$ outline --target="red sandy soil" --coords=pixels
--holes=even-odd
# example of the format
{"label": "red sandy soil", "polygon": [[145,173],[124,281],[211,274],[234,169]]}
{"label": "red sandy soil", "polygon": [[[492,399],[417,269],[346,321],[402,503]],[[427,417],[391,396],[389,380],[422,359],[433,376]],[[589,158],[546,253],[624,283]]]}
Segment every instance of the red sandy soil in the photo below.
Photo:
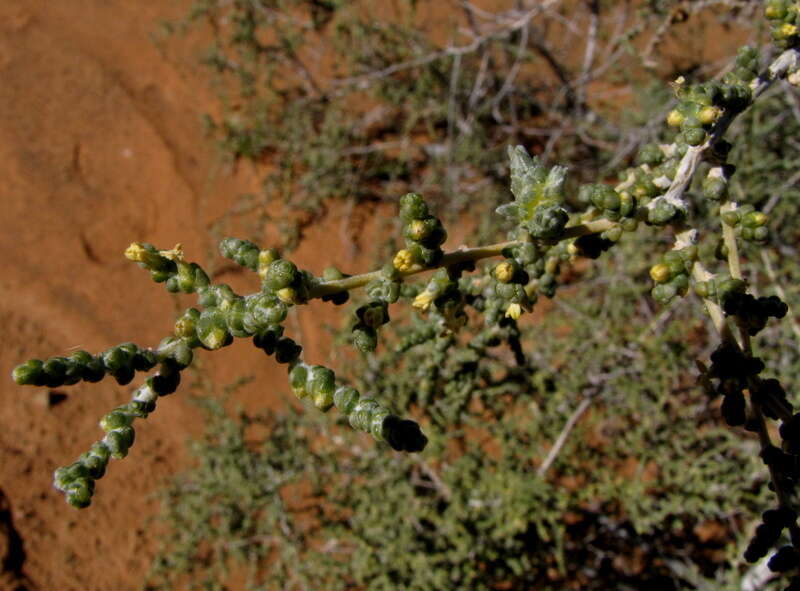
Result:
{"label": "red sandy soil", "polygon": [[[189,259],[206,264],[216,249],[209,229],[242,193],[258,191],[258,175],[246,165],[230,176],[202,131],[199,117],[217,107],[205,70],[197,64],[198,39],[156,45],[151,39],[160,20],[181,16],[189,2],[98,0],[0,0],[0,270],[0,326],[3,332],[0,369],[0,590],[138,590],[156,547],[158,504],[152,494],[187,463],[185,439],[200,432],[199,414],[181,390],[160,402],[157,412],[137,426],[137,441],[127,460],[111,462],[108,474],[99,482],[92,506],[82,512],[69,507],[50,482],[54,468],[71,462],[102,435],[96,421],[107,411],[128,400],[133,386],[119,387],[112,380],[54,390],[15,386],[8,376],[14,366],[29,358],[68,354],[79,347],[95,353],[126,340],[151,347],[170,332],[178,304],[190,305],[192,298],[172,296],[121,255],[131,241],[149,241],[164,249],[181,242]],[[285,372],[249,345],[241,343],[202,358],[213,381],[224,386],[245,372],[257,380],[236,396],[247,408],[284,404]],[[348,242],[316,231],[309,236],[309,245],[326,236],[323,259],[306,246],[293,256],[300,265],[317,272],[333,261],[349,271],[354,266]],[[296,336],[301,332],[311,362],[325,362],[328,355],[314,310],[289,325]],[[214,279],[230,283],[239,293],[257,289],[256,277],[227,268]]]}

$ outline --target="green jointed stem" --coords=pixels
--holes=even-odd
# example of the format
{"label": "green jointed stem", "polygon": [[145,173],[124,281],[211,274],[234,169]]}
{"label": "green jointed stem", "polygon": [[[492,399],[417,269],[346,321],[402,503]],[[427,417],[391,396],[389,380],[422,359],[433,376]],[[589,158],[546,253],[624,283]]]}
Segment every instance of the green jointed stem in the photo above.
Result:
{"label": "green jointed stem", "polygon": [[[398,276],[403,278],[412,276],[439,268],[444,268],[466,262],[475,262],[488,258],[502,256],[504,250],[520,245],[522,241],[507,241],[489,245],[458,249],[444,254],[439,262],[434,266],[428,267],[416,266],[407,271],[398,271]],[[371,272],[355,275],[341,279],[320,282],[316,284],[308,291],[311,298],[317,298],[363,287],[370,283],[383,277],[381,269]],[[605,219],[601,219],[593,221],[566,227],[562,235],[562,239],[576,238],[582,236],[601,233],[614,227],[615,223]]]}

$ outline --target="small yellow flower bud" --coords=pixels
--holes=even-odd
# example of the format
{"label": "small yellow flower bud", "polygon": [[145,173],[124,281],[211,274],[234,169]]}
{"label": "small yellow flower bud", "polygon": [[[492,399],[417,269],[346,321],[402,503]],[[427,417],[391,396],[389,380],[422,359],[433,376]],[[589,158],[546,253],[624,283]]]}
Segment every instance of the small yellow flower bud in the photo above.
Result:
{"label": "small yellow flower bud", "polygon": [[513,278],[515,270],[514,264],[508,261],[503,261],[497,265],[494,269],[494,275],[497,280],[502,283],[509,283]]}
{"label": "small yellow flower bud", "polygon": [[224,344],[229,335],[223,328],[218,327],[214,327],[206,334],[204,336],[203,342],[209,349],[214,350],[221,348]]}
{"label": "small yellow flower bud", "polygon": [[415,266],[416,262],[413,252],[407,249],[404,249],[397,252],[393,260],[393,266],[399,271],[404,272],[409,271]]}
{"label": "small yellow flower bud", "polygon": [[292,304],[296,303],[297,294],[294,288],[287,287],[281,289],[276,292],[276,296],[283,302],[288,304]]}
{"label": "small yellow flower bud", "polygon": [[681,125],[684,119],[684,117],[680,112],[676,110],[672,110],[667,117],[667,124],[672,127],[677,127]]}
{"label": "small yellow flower bud", "polygon": [[195,335],[195,330],[194,321],[183,317],[180,317],[175,323],[174,328],[174,332],[175,336],[180,337],[187,337]]}
{"label": "small yellow flower bud", "polygon": [[273,249],[266,249],[259,252],[258,263],[258,274],[262,281],[265,279],[268,268],[273,261],[277,260],[278,256],[276,251]]}
{"label": "small yellow flower bud", "polygon": [[660,263],[655,265],[650,269],[649,273],[652,279],[657,283],[663,283],[667,281],[671,278],[671,272],[669,266],[663,263]]}
{"label": "small yellow flower bud", "polygon": [[777,30],[782,38],[789,38],[797,33],[797,26],[789,23],[785,23]]}
{"label": "small yellow flower bud", "polygon": [[713,106],[707,106],[700,110],[697,116],[698,120],[704,125],[708,125],[713,123],[717,121],[721,115],[722,111],[719,107]]}
{"label": "small yellow flower bud", "polygon": [[519,303],[511,303],[506,310],[505,317],[510,318],[516,320],[520,317],[522,313],[522,309]]}
{"label": "small yellow flower bud", "polygon": [[779,7],[769,5],[765,9],[764,14],[766,18],[771,19],[777,19],[782,17],[783,12]]}

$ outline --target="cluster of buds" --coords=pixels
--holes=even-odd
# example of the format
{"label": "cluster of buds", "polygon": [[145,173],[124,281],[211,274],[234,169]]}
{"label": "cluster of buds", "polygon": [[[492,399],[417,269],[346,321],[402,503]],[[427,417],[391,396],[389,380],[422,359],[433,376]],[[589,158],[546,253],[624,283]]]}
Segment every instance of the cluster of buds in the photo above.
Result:
{"label": "cluster of buds", "polygon": [[668,304],[675,296],[684,296],[688,290],[691,271],[698,254],[697,246],[691,245],[683,248],[671,250],[664,254],[661,261],[652,267],[649,272],[651,278],[656,284],[651,292],[654,299],[662,304]]}
{"label": "cluster of buds", "polygon": [[624,232],[634,231],[637,227],[637,199],[644,200],[658,193],[658,189],[652,182],[652,176],[649,166],[645,165],[629,170],[627,181],[619,185],[618,190],[606,184],[592,184],[581,186],[578,197],[582,202],[590,204],[593,209],[588,213],[592,217],[601,217],[616,223],[613,226],[599,234],[580,237],[575,243],[576,252],[595,259],[602,252],[621,239]]}
{"label": "cluster of buds", "polygon": [[391,263],[383,267],[378,278],[370,282],[365,286],[365,290],[370,300],[358,308],[355,313],[355,323],[352,329],[352,337],[354,346],[362,353],[371,353],[377,348],[379,328],[390,321],[388,305],[397,302],[400,296],[402,284],[399,276],[400,272]]}
{"label": "cluster of buds", "polygon": [[576,246],[593,258],[621,238],[623,232],[635,231],[640,218],[650,225],[661,226],[681,220],[687,215],[685,204],[664,198],[660,194],[671,185],[677,172],[681,157],[685,152],[686,144],[681,150],[679,144],[644,144],[637,153],[637,165],[622,172],[620,176],[623,180],[615,189],[606,185],[592,184],[581,187],[578,199],[594,208],[594,214],[618,223],[602,235],[594,238],[582,237]]}
{"label": "cluster of buds", "polygon": [[399,272],[407,272],[420,267],[430,267],[436,265],[442,257],[441,245],[446,241],[447,234],[440,220],[430,214],[427,204],[421,196],[415,193],[409,193],[400,198],[400,216],[404,224],[403,232],[405,237],[406,247],[396,253],[392,264]]}
{"label": "cluster of buds", "polygon": [[741,207],[725,211],[722,215],[722,220],[725,224],[739,229],[739,234],[743,239],[761,246],[767,242],[769,235],[769,231],[767,225],[769,218],[765,213],[755,210],[753,206],[748,204]]}
{"label": "cluster of buds", "polygon": [[772,39],[776,46],[782,49],[788,49],[797,46],[800,39],[798,32],[798,28],[800,25],[800,8],[796,1],[784,0],[767,0],[764,13],[766,17],[770,22]]}
{"label": "cluster of buds", "polygon": [[377,334],[377,330],[382,326],[390,321],[387,300],[375,299],[359,307],[356,311],[356,323],[352,329],[353,343],[356,348],[363,353],[375,351],[378,339]]}
{"label": "cluster of buds", "polygon": [[680,104],[667,115],[667,124],[680,130],[676,140],[679,152],[685,152],[687,146],[698,146],[704,143],[708,137],[707,133],[726,111],[736,113],[747,107],[751,103],[752,93],[750,83],[758,74],[758,51],[749,47],[743,47],[738,52],[733,69],[724,76],[721,82],[714,81],[687,86],[681,77],[673,84]]}
{"label": "cluster of buds", "polygon": [[735,171],[735,167],[728,164],[718,166],[713,166],[708,172],[702,183],[702,195],[706,198],[712,201],[719,202],[726,200],[728,196],[729,182],[731,177]]}
{"label": "cluster of buds", "polygon": [[743,280],[733,278],[728,275],[720,273],[707,281],[698,281],[693,284],[693,289],[698,296],[710,299],[724,305],[725,300],[735,294],[744,293],[746,289],[746,284]]}
{"label": "cluster of buds", "polygon": [[[294,263],[286,259],[277,258],[262,267],[263,271],[259,273],[262,277],[262,292],[272,293],[279,299],[289,305],[306,303],[309,298],[309,290],[315,282],[313,275],[307,271],[300,271]],[[268,255],[263,257],[265,261],[271,259]]]}
{"label": "cluster of buds", "polygon": [[502,303],[501,307],[505,307],[505,316],[514,320],[519,319],[523,309],[530,311],[531,303],[526,288],[529,281],[529,275],[515,259],[509,257],[494,267],[492,274],[496,281],[495,288],[495,295]]}

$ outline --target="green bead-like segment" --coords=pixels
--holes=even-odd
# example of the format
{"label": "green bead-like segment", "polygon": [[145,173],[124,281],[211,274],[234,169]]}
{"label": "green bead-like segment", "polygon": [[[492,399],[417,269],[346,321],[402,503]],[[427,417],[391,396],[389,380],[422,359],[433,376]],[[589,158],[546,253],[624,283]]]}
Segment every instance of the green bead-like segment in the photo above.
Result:
{"label": "green bead-like segment", "polygon": [[415,220],[421,220],[429,216],[429,209],[426,202],[419,194],[413,193],[408,193],[401,197],[399,202],[400,208],[400,217],[404,222],[409,223]]}
{"label": "green bead-like segment", "polygon": [[362,353],[366,354],[373,352],[377,349],[378,341],[378,336],[377,331],[375,328],[359,323],[352,328],[352,341],[355,348]]}
{"label": "green bead-like segment", "polygon": [[333,396],[335,389],[335,375],[333,371],[322,366],[313,366],[309,372],[308,377],[308,390],[314,404],[319,409],[325,412],[333,406]]}
{"label": "green bead-like segment", "polygon": [[131,401],[112,410],[100,420],[100,426],[105,432],[103,439],[95,443],[71,465],[59,468],[54,473],[54,487],[65,493],[68,504],[80,508],[84,508],[90,505],[95,488],[95,481],[103,477],[111,458],[120,459],[125,457],[135,441],[134,421],[138,418],[145,418],[155,409],[157,398],[165,393],[163,380],[172,380],[173,384],[165,387],[174,391],[174,374],[178,374],[178,370],[166,360],[158,374],[147,379],[144,384],[134,391]]}
{"label": "green bead-like segment", "polygon": [[219,247],[220,252],[223,256],[232,260],[238,264],[255,272],[258,271],[260,250],[258,246],[252,242],[245,240],[234,238],[225,238],[220,242]]}
{"label": "green bead-like segment", "polygon": [[[619,192],[610,186],[603,184],[593,184],[580,188],[581,198],[587,200],[609,220],[618,221],[622,218],[633,216],[636,212],[636,199],[627,191]],[[636,169],[634,176],[637,180],[636,190],[643,196],[649,196],[657,191],[656,187],[651,188],[652,184],[647,177],[643,175],[641,169]]]}
{"label": "green bead-like segment", "polygon": [[387,441],[395,450],[415,452],[424,449],[427,439],[415,421],[403,420],[391,414],[387,408],[372,398],[362,397],[355,388],[341,385],[337,387],[335,373],[330,369],[320,365],[310,365],[298,360],[290,365],[288,374],[290,387],[299,399],[309,398],[315,407],[325,412],[334,406],[346,417],[352,428],[371,434],[377,441]]}
{"label": "green bead-like segment", "polygon": [[202,345],[209,350],[215,350],[231,344],[234,339],[229,330],[225,313],[219,307],[209,307],[202,311],[197,321],[197,335]]}
{"label": "green bead-like segment", "polygon": [[649,225],[663,226],[672,223],[680,222],[686,215],[686,209],[681,205],[667,201],[666,199],[659,197],[648,203],[647,216],[646,220]]}
{"label": "green bead-like segment", "polygon": [[320,365],[311,366],[299,361],[291,365],[289,371],[289,378],[290,386],[294,394],[301,399],[309,396],[316,407],[326,413],[333,405],[333,396],[335,388],[335,373],[331,370]]}
{"label": "green bead-like segment", "polygon": [[163,338],[156,350],[158,357],[162,362],[167,361],[172,364],[176,365],[178,369],[183,369],[189,366],[193,359],[193,348],[199,346],[199,341],[195,342],[195,338],[191,337],[177,337],[172,336]]}
{"label": "green bead-like segment", "polygon": [[268,266],[264,280],[264,286],[273,291],[277,291],[281,289],[289,287],[295,280],[298,274],[298,269],[292,262],[284,259],[279,259],[274,261]]}
{"label": "green bead-like segment", "polygon": [[292,392],[300,399],[305,398],[308,394],[307,386],[309,378],[309,366],[304,363],[300,362],[290,366],[289,373],[289,382]]}
{"label": "green bead-like segment", "polygon": [[12,378],[19,385],[45,386],[51,388],[67,385],[72,385],[80,381],[98,382],[106,375],[112,375],[120,385],[128,384],[133,378],[136,371],[149,371],[157,362],[156,354],[152,350],[139,347],[133,343],[123,343],[95,356],[83,350],[74,352],[67,357],[57,356],[44,360],[32,359],[14,368]]}
{"label": "green bead-like segment", "polygon": [[269,294],[259,293],[244,297],[244,311],[242,319],[242,325],[243,329],[251,334],[255,334],[271,326],[281,324],[286,318],[288,311],[287,305],[275,296]]}

